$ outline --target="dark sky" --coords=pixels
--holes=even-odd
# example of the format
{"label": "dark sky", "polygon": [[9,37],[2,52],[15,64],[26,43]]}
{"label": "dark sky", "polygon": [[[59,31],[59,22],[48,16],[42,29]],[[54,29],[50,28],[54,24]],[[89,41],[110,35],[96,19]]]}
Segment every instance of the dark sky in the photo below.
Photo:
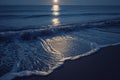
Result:
{"label": "dark sky", "polygon": [[[60,4],[65,4],[70,5],[71,4],[84,5],[120,5],[120,0],[59,0]],[[47,4],[52,4],[52,0],[0,0],[0,5],[39,5],[44,4],[42,5]]]}

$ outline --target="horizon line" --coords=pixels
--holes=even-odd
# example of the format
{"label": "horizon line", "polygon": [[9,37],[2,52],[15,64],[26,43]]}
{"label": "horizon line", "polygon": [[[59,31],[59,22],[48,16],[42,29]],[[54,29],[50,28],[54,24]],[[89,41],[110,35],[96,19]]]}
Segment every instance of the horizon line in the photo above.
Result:
{"label": "horizon line", "polygon": [[[55,5],[53,4],[42,4],[38,5],[37,3],[37,5],[33,4],[34,5],[30,4],[26,4],[28,5],[22,4],[18,4],[20,5],[14,4],[7,4],[3,5],[5,4],[0,4],[0,6],[35,6],[48,5],[48,6],[51,5]],[[120,6],[120,5],[85,5],[73,4],[59,4],[57,5],[61,5],[65,6],[63,5],[68,6],[66,5],[70,6],[68,5],[79,6]]]}

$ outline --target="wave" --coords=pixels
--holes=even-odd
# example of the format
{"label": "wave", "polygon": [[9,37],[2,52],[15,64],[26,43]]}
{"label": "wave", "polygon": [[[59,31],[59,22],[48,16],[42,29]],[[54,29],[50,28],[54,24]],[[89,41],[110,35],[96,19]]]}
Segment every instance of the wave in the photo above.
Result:
{"label": "wave", "polygon": [[[90,55],[98,50],[102,47],[103,47],[115,44],[120,44],[120,19],[114,19],[110,20],[107,20],[94,22],[90,22],[83,24],[74,24],[62,25],[50,28],[42,29],[28,29],[0,31],[0,71],[3,71],[0,80],[10,80],[17,76],[29,76],[34,74],[35,75],[47,75],[51,73],[54,70],[63,64],[65,60],[72,60],[85,56]],[[4,71],[3,70],[7,68],[8,69]]]}
{"label": "wave", "polygon": [[[63,14],[57,15],[61,17],[64,16],[64,17],[67,16],[65,17],[70,16],[85,16],[98,15],[120,15],[120,13],[77,13],[73,14]],[[35,15],[24,17],[25,18],[37,18],[42,17],[55,16],[51,14],[47,14],[49,15]]]}
{"label": "wave", "polygon": [[115,33],[120,33],[119,28],[120,24],[120,20],[118,19],[112,19],[114,20],[109,19],[111,20],[106,20],[94,22],[90,22],[81,24],[69,24],[56,26],[47,28],[40,29],[42,28],[38,29],[40,28],[30,28],[26,29],[28,28],[24,29],[26,28],[18,29],[14,29],[10,28],[12,29],[1,28],[0,31],[0,36],[1,40],[0,41],[4,40],[2,41],[8,40],[14,38],[22,38],[23,40],[27,40],[36,38],[38,36],[50,36],[55,34],[64,33],[76,31],[82,30],[90,28],[94,28],[95,29],[96,27],[96,30],[108,32]]}
{"label": "wave", "polygon": [[12,13],[16,12],[14,13],[25,12],[37,12],[46,11],[44,10],[39,10],[41,9],[35,10],[28,10],[24,9],[26,10],[0,10],[0,13]]}
{"label": "wave", "polygon": [[[52,14],[46,14],[32,15],[0,15],[0,18],[8,18],[6,19],[13,18],[33,18],[46,17],[51,17],[55,16],[51,13]],[[56,16],[65,16],[63,17],[67,16],[65,17],[70,16],[86,16],[99,15],[120,15],[120,13],[72,13],[70,14],[64,13]]]}

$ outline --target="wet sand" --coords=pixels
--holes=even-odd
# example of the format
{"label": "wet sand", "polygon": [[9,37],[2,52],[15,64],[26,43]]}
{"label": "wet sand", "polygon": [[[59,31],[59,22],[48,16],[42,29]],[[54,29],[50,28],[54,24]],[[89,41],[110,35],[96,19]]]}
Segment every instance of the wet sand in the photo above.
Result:
{"label": "wet sand", "polygon": [[120,45],[117,46],[112,46],[100,49],[100,50],[93,54],[89,56],[83,57],[73,61],[66,61],[62,66],[55,70],[54,71],[54,72],[47,76],[36,76],[22,77],[18,77],[13,80],[120,80]]}

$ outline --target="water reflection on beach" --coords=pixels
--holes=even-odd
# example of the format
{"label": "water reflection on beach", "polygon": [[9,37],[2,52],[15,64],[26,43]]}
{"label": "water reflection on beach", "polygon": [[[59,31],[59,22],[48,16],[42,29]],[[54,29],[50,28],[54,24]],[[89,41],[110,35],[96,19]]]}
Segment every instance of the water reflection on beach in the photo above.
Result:
{"label": "water reflection on beach", "polygon": [[55,37],[49,38],[44,41],[46,45],[44,46],[48,51],[48,52],[52,53],[55,52],[55,54],[66,55],[64,54],[68,52],[72,49],[69,49],[74,46],[73,41],[75,40],[70,36],[57,36]]}

